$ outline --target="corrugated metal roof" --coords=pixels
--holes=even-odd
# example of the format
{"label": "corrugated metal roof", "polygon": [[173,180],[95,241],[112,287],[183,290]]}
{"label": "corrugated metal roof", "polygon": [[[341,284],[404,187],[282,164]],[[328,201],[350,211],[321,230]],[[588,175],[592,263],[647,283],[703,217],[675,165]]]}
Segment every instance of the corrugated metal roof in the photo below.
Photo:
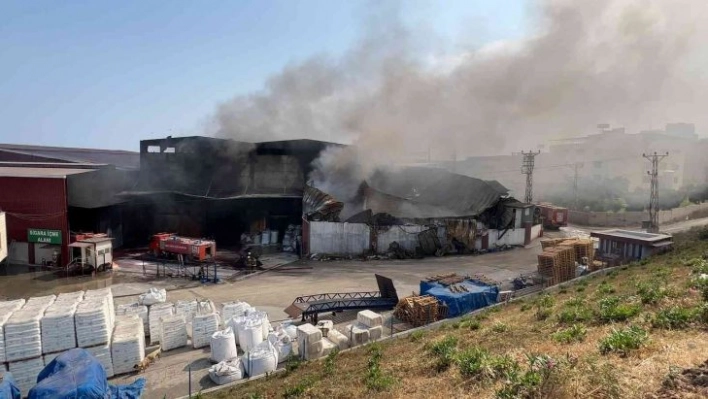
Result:
{"label": "corrugated metal roof", "polygon": [[140,153],[131,151],[79,148],[41,146],[29,145],[6,144],[0,144],[0,151],[4,151],[53,159],[74,163],[93,163],[113,165],[120,168],[135,169],[139,168],[140,164]]}
{"label": "corrugated metal roof", "polygon": [[39,178],[65,178],[70,175],[93,172],[93,170],[89,169],[54,168],[41,168],[19,167],[0,167],[0,177],[16,177]]}

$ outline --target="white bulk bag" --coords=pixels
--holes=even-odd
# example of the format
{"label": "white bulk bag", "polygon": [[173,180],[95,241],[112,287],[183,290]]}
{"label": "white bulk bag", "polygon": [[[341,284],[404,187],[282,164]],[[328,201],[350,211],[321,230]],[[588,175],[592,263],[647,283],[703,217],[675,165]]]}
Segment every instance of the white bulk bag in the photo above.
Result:
{"label": "white bulk bag", "polygon": [[273,372],[277,369],[278,357],[276,349],[268,342],[262,342],[249,350],[242,356],[241,360],[248,376],[253,377],[261,375],[266,373]]}
{"label": "white bulk bag", "polygon": [[238,354],[234,338],[234,333],[230,327],[224,330],[218,331],[212,334],[210,343],[211,349],[211,361],[220,362],[237,358]]}
{"label": "white bulk bag", "polygon": [[231,361],[224,361],[212,366],[209,370],[209,375],[212,381],[218,385],[221,385],[237,381],[243,378],[244,374],[243,366],[238,358]]}
{"label": "white bulk bag", "polygon": [[148,306],[166,302],[167,295],[165,289],[159,289],[152,287],[154,288],[150,288],[148,292],[140,295],[138,299],[139,304],[146,305]]}
{"label": "white bulk bag", "polygon": [[252,348],[263,342],[262,327],[262,322],[257,320],[249,319],[243,324],[238,332],[239,338],[239,346],[243,349],[241,350],[247,351]]}
{"label": "white bulk bag", "polygon": [[231,328],[235,336],[235,342],[237,345],[240,344],[238,333],[249,319],[244,316],[235,316],[229,319],[228,319],[224,326],[226,329],[227,327]]}

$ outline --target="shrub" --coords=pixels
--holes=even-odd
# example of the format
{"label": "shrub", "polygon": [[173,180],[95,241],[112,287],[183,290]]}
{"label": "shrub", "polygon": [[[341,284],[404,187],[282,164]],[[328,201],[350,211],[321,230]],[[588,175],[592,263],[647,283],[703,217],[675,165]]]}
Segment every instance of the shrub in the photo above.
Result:
{"label": "shrub", "polygon": [[581,325],[574,324],[570,327],[563,330],[557,332],[552,335],[553,339],[558,342],[563,343],[582,342],[585,338],[587,331],[585,327]]}
{"label": "shrub", "polygon": [[601,340],[599,345],[600,353],[605,354],[612,352],[618,353],[622,356],[626,356],[630,351],[638,349],[645,344],[648,339],[648,333],[643,329],[637,326],[633,326],[619,330],[613,329],[609,335]]}
{"label": "shrub", "polygon": [[559,397],[563,388],[562,377],[559,368],[559,363],[547,356],[528,355],[528,367],[523,373],[518,370],[509,374],[505,383],[496,393],[497,399],[525,399],[538,398]]}
{"label": "shrub", "polygon": [[479,330],[481,327],[481,323],[478,319],[474,318],[476,319],[471,319],[462,323],[461,324],[461,328],[464,328],[472,330]]}
{"label": "shrub", "polygon": [[657,304],[660,300],[666,296],[666,290],[656,281],[651,281],[649,282],[640,282],[636,284],[637,294],[640,298],[643,304]]}
{"label": "shrub", "polygon": [[677,329],[687,328],[695,318],[697,314],[695,309],[674,307],[667,309],[663,309],[656,313],[656,314],[652,320],[652,325],[654,328]]}
{"label": "shrub", "polygon": [[324,362],[324,373],[329,376],[333,375],[336,371],[336,359],[339,353],[339,351],[336,347],[335,350],[334,350],[328,354]]}
{"label": "shrub", "polygon": [[367,365],[367,370],[365,378],[365,384],[369,390],[379,392],[386,390],[394,384],[394,379],[381,370],[380,361],[383,355],[382,353],[381,346],[377,344],[373,344],[369,346],[368,352],[370,356]]}
{"label": "shrub", "polygon": [[523,312],[530,310],[532,307],[532,305],[527,303],[526,303],[521,306],[520,311]]}
{"label": "shrub", "polygon": [[490,379],[494,377],[493,373],[489,365],[489,354],[483,349],[474,346],[473,348],[466,350],[458,355],[456,360],[461,373],[464,377],[478,379],[476,380]]}
{"label": "shrub", "polygon": [[536,300],[535,304],[536,308],[536,311],[535,315],[537,320],[544,320],[549,317],[551,313],[550,309],[554,306],[555,301],[554,301],[553,297],[548,294],[544,294]]}
{"label": "shrub", "polygon": [[620,297],[607,297],[600,300],[599,306],[598,317],[599,321],[607,323],[608,322],[625,321],[637,315],[641,311],[641,307],[638,305],[634,305],[622,303]]}
{"label": "shrub", "polygon": [[457,350],[457,338],[452,336],[448,336],[430,345],[430,352],[436,356],[436,360],[435,369],[439,372],[447,370],[454,361]]}
{"label": "shrub", "polygon": [[579,322],[585,322],[591,320],[593,316],[593,312],[586,304],[584,299],[580,297],[574,297],[565,302],[564,307],[557,316],[559,322],[565,324],[571,324]]}
{"label": "shrub", "polygon": [[508,325],[502,322],[496,322],[491,328],[493,332],[498,333],[502,333],[507,331],[510,329]]}
{"label": "shrub", "polygon": [[602,281],[598,286],[597,292],[602,295],[609,295],[615,293],[616,291],[613,286],[606,281]]}

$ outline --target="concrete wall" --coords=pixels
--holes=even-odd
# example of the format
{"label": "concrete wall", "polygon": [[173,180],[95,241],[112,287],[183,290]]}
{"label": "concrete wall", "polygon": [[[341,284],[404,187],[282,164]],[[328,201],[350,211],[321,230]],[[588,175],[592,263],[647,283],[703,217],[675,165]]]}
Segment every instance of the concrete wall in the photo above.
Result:
{"label": "concrete wall", "polygon": [[5,213],[0,211],[0,263],[7,258],[8,254],[8,246],[7,233]]}
{"label": "concrete wall", "polygon": [[[648,212],[628,212],[618,213],[596,212],[569,211],[569,222],[573,224],[602,227],[615,227],[640,226],[643,221],[649,219]],[[708,217],[708,202],[706,203],[689,205],[689,206],[667,210],[663,210],[659,212],[659,224],[667,224],[695,218]]]}
{"label": "concrete wall", "polygon": [[395,241],[407,250],[414,251],[419,244],[418,237],[418,233],[427,229],[430,227],[418,225],[407,225],[403,226],[391,226],[387,231],[379,231],[377,235],[377,253],[386,253],[389,247],[389,245]]}
{"label": "concrete wall", "polygon": [[539,237],[540,237],[542,226],[541,224],[537,225],[532,226],[531,231],[531,240],[533,240]]}
{"label": "concrete wall", "polygon": [[310,238],[309,245],[311,254],[320,253],[343,255],[358,255],[369,251],[370,247],[370,228],[367,224],[351,223],[313,222],[310,222]]}

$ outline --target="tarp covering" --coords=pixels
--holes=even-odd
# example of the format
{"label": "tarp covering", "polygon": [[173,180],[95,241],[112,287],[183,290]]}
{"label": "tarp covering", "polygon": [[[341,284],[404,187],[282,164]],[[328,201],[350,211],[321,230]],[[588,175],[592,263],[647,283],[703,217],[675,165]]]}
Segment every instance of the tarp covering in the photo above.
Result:
{"label": "tarp covering", "polygon": [[492,305],[496,303],[499,290],[497,286],[492,286],[476,281],[468,279],[454,285],[463,288],[468,292],[453,292],[447,287],[437,282],[431,282],[421,281],[420,286],[420,295],[431,295],[448,305],[448,317],[456,317],[484,307]]}
{"label": "tarp covering", "polygon": [[111,398],[124,399],[139,399],[144,389],[145,381],[142,377],[129,386],[110,386],[107,381],[105,371],[100,362],[87,351],[79,348],[67,351],[59,355],[40,372],[37,378],[38,384],[29,391],[28,399],[107,399]]}
{"label": "tarp covering", "polygon": [[10,372],[2,374],[2,378],[0,381],[0,399],[21,399],[21,392],[15,384],[14,378]]}

